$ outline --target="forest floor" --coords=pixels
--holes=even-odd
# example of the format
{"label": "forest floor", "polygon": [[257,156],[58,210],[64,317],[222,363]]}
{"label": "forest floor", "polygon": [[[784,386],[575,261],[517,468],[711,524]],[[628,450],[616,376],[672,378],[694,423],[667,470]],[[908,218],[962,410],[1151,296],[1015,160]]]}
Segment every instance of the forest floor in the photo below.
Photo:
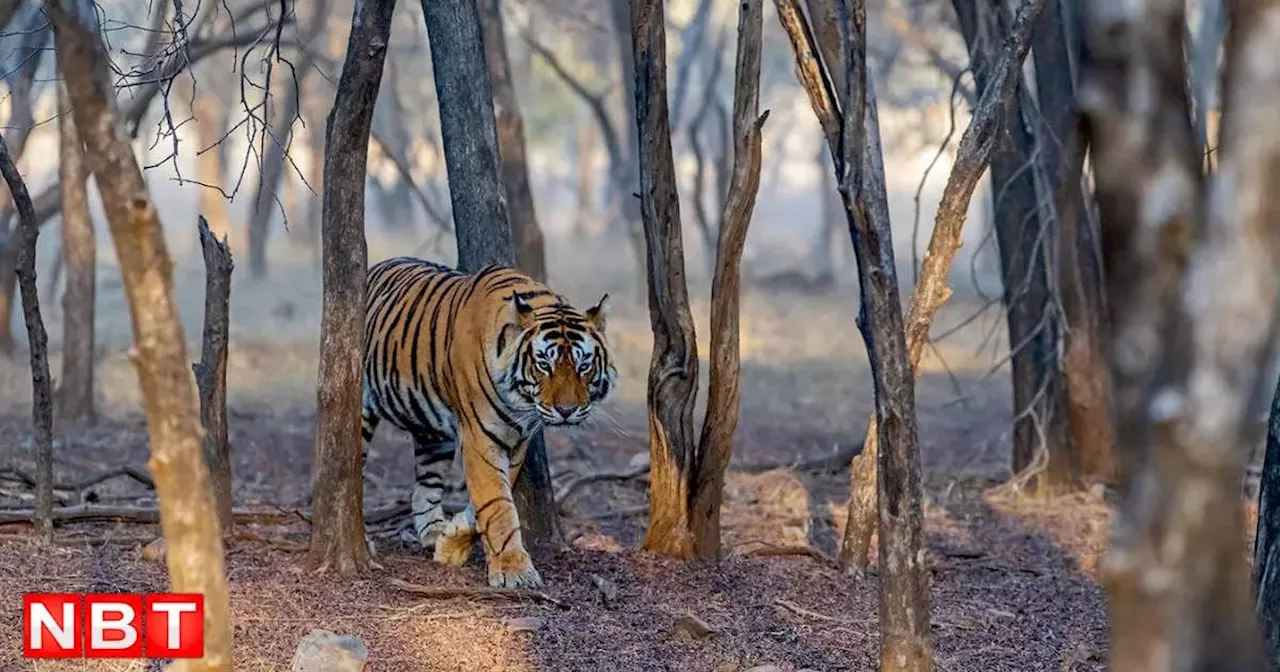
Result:
{"label": "forest floor", "polygon": [[[308,535],[301,515],[270,525],[243,525],[227,551],[236,670],[287,670],[298,640],[315,628],[359,636],[369,645],[371,670],[743,670],[766,664],[785,670],[874,670],[878,668],[877,581],[874,569],[863,577],[845,576],[830,565],[844,524],[848,466],[758,469],[761,464],[790,465],[860,443],[873,396],[863,347],[854,325],[856,294],[782,295],[752,291],[744,301],[742,417],[723,509],[724,557],[715,563],[682,563],[638,550],[645,531],[645,479],[594,481],[563,502],[570,548],[535,560],[555,604],[457,598],[424,600],[388,584],[388,578],[435,586],[484,586],[484,569],[478,552],[462,570],[439,568],[390,528],[377,545],[382,570],[354,579],[310,575],[299,568]],[[933,581],[933,639],[939,671],[1102,670],[1106,665],[1106,603],[1096,575],[1111,516],[1100,489],[1044,501],[999,486],[1008,478],[1010,397],[1003,367],[1003,322],[992,310],[940,341],[926,356],[917,396],[926,491],[926,522]],[[236,506],[287,512],[306,509],[311,472],[319,297],[315,287],[261,297],[246,280],[233,288],[233,327],[228,376]],[[20,659],[20,594],[30,591],[78,592],[164,591],[164,564],[144,558],[140,548],[159,534],[156,525],[80,522],[60,527],[54,547],[38,546],[25,524],[0,525],[0,670],[34,669]],[[614,293],[609,332],[623,385],[593,427],[547,434],[552,470],[561,485],[582,474],[632,469],[647,452],[643,406],[650,342],[646,312],[624,288],[564,281],[557,287],[577,303],[594,302],[602,290]],[[138,390],[127,356],[128,322],[118,288],[100,289],[99,391],[103,418],[94,426],[57,425],[56,481],[81,481],[124,465],[143,469],[149,452]],[[0,366],[0,466],[32,472],[28,373],[24,355]],[[371,509],[406,500],[411,482],[411,452],[406,437],[383,425],[371,450],[365,500]],[[68,496],[102,504],[143,505],[155,502],[151,490],[129,478],[113,478]],[[198,334],[201,289],[198,265],[178,269],[186,333]],[[965,321],[982,303],[957,299],[943,311],[935,336]],[[30,506],[29,490],[12,479],[0,481],[0,506]],[[700,352],[706,353],[706,303],[694,292]],[[710,626],[712,633],[696,637],[678,623],[688,614]],[[768,549],[799,546],[818,549],[815,555],[766,556]],[[56,378],[58,315],[50,319]],[[38,670],[87,669],[84,664],[48,664]],[[90,669],[145,669],[120,663]]]}

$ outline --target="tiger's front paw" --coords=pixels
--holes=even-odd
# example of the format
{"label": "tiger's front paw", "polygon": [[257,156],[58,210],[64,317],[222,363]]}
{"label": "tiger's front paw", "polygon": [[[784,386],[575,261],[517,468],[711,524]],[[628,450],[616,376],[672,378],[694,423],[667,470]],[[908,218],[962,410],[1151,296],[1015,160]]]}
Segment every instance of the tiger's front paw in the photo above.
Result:
{"label": "tiger's front paw", "polygon": [[472,551],[475,535],[474,530],[464,526],[451,524],[435,539],[433,556],[434,562],[453,567],[459,567],[465,564]]}
{"label": "tiger's front paw", "polygon": [[503,553],[489,560],[488,579],[491,586],[501,588],[542,588],[543,582],[539,573],[534,567],[527,553],[522,551],[518,553]]}

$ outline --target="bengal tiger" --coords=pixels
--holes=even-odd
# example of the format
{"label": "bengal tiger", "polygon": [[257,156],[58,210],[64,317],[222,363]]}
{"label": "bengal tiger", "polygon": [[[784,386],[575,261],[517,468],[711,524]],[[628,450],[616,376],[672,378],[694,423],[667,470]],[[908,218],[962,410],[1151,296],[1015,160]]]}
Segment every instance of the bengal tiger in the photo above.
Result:
{"label": "bengal tiger", "polygon": [[[362,392],[362,429],[365,453],[381,419],[411,434],[415,448],[415,484],[411,499],[413,528],[421,545],[439,563],[460,567],[468,558],[477,532],[483,542],[489,583],[496,587],[540,587],[543,582],[524,547],[511,488],[523,463],[528,440],[542,426],[579,425],[616,386],[617,375],[605,336],[608,294],[583,313],[545,285],[510,268],[492,265],[470,275],[420,258],[396,257],[368,268]],[[442,505],[444,481],[459,443],[469,505],[446,523]]]}

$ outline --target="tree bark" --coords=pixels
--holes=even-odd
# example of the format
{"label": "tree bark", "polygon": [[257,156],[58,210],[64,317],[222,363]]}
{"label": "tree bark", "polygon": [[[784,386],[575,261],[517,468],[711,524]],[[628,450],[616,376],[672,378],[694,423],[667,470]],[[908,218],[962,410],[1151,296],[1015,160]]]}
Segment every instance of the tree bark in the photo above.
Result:
{"label": "tree bark", "polygon": [[724,475],[732,456],[732,445],[740,410],[740,361],[739,328],[741,284],[741,258],[760,183],[762,143],[761,131],[769,113],[759,114],[759,85],[761,64],[763,0],[744,0],[740,3],[733,119],[733,169],[720,226],[711,292],[711,331],[708,398],[697,454],[693,462],[693,485],[689,509],[693,554],[702,559],[716,559],[720,549],[720,510],[723,497]]}
{"label": "tree bark", "polygon": [[685,275],[681,221],[671,145],[666,90],[666,56],[664,11],[662,0],[634,0],[630,20],[634,53],[627,59],[635,63],[636,128],[639,139],[640,199],[647,251],[646,260],[649,310],[654,336],[647,389],[651,475],[650,486],[650,517],[644,547],[650,551],[687,559],[694,551],[690,531],[689,484],[695,449],[692,414],[697,392],[698,370],[694,324],[690,310]]}
{"label": "tree bark", "polygon": [[542,283],[547,281],[547,272],[543,238],[537,219],[534,201],[529,182],[523,124],[509,64],[499,0],[477,0],[483,35],[485,56],[493,88],[493,101],[503,184],[505,188],[515,247],[515,259],[519,269]]}
{"label": "tree bark", "polygon": [[108,58],[97,35],[93,8],[88,3],[57,0],[46,6],[55,30],[58,59],[89,168],[94,174],[104,204],[131,312],[135,344],[131,357],[137,370],[148,422],[151,456],[148,465],[155,482],[172,591],[204,594],[205,658],[180,662],[179,670],[230,670],[231,634],[221,541],[207,472],[201,459],[202,434],[172,282],[172,264],[165,246],[163,231],[147,191],[146,184],[106,84]]}
{"label": "tree bark", "polygon": [[213,234],[206,219],[201,214],[198,218],[198,230],[206,271],[205,304],[201,361],[193,365],[200,401],[201,420],[205,431],[203,446],[204,461],[211,475],[215,503],[223,534],[231,534],[233,527],[231,489],[231,465],[228,441],[226,398],[226,369],[229,334],[229,303],[233,260],[225,236],[221,242]]}
{"label": "tree bark", "polygon": [[306,561],[317,572],[361,573],[376,565],[366,544],[363,514],[363,441],[360,431],[362,357],[366,294],[367,250],[364,221],[366,170],[370,132],[391,30],[395,0],[364,0],[355,4],[346,55],[326,129],[322,235],[323,259],[323,293],[318,396],[318,424],[316,433],[311,547]]}
{"label": "tree bark", "polygon": [[[615,191],[615,197],[620,199],[619,207],[637,262],[637,274],[647,269],[649,244],[642,213],[643,207],[633,195],[637,189],[643,189],[643,178],[638,176],[635,171],[640,164],[640,134],[632,123],[625,123],[624,161],[617,179],[623,191]],[[638,75],[636,69],[636,54],[633,43],[637,28],[631,24],[634,20],[636,10],[632,0],[607,0],[611,12],[612,24],[617,51],[620,80],[623,86],[623,103],[626,120],[636,119],[639,102],[637,97]]]}
{"label": "tree bark", "polygon": [[17,274],[20,287],[29,344],[33,391],[32,412],[36,448],[37,484],[34,520],[46,541],[52,540],[53,475],[51,383],[47,352],[47,335],[39,307],[36,272],[36,248],[39,229],[35,221],[33,206],[26,187],[4,140],[0,137],[0,171],[8,187],[7,191],[19,214],[19,230]]}
{"label": "tree bark", "polygon": [[1280,382],[1278,382],[1271,406],[1265,443],[1265,451],[1257,502],[1257,521],[1253,559],[1253,588],[1256,601],[1256,609],[1264,638],[1269,672],[1280,670]]}
{"label": "tree bark", "polygon": [[1208,191],[1189,111],[1184,48],[1184,4],[1178,0],[1149,0],[1122,4],[1091,3],[1084,54],[1082,104],[1096,167],[1097,194],[1103,225],[1113,325],[1110,355],[1117,400],[1118,437],[1133,477],[1125,489],[1112,543],[1101,569],[1109,595],[1112,667],[1127,670],[1253,670],[1265,668],[1244,555],[1239,489],[1254,436],[1249,402],[1263,384],[1261,376],[1273,348],[1280,281],[1274,270],[1280,263],[1280,201],[1274,190],[1280,164],[1280,136],[1273,122],[1280,108],[1280,75],[1266,54],[1279,36],[1280,17],[1273,3],[1242,1],[1230,5],[1220,166]]}
{"label": "tree bark", "polygon": [[[490,73],[486,64],[480,18],[475,0],[422,0],[431,53],[458,250],[458,267],[465,272],[474,272],[491,263],[516,266],[513,236],[508,213],[506,192],[500,177],[500,160]],[[561,547],[564,541],[555,509],[543,437],[540,430],[531,440],[525,461],[513,489],[526,548]]]}
{"label": "tree bark", "polygon": [[[991,182],[995,197],[995,225],[997,246],[1001,262],[1010,349],[1014,416],[1012,472],[1032,479],[1034,489],[1057,489],[1071,482],[1071,471],[1067,462],[1069,433],[1062,397],[1062,383],[1057,361],[1059,325],[1049,281],[1046,251],[1049,233],[1038,214],[1039,202],[1033,171],[1034,140],[1023,121],[1021,101],[1007,111],[1007,138],[991,160]],[[993,46],[1000,35],[1009,32],[1000,4],[987,0],[953,0],[979,90],[987,88],[994,76]],[[1019,81],[1016,96],[1025,95],[1026,87]]]}
{"label": "tree bark", "polygon": [[[1021,6],[1012,30],[1005,40],[999,60],[993,64],[993,75],[982,89],[982,94],[961,140],[954,163],[936,212],[933,229],[919,277],[913,290],[905,323],[908,358],[915,376],[919,376],[919,364],[935,315],[953,293],[947,282],[952,261],[961,244],[961,234],[974,189],[991,162],[1011,109],[1016,108],[1015,95],[1019,72],[1030,48],[1031,29],[1046,0],[1031,0]],[[848,515],[839,560],[842,568],[860,571],[868,567],[870,546],[876,523],[878,440],[878,420],[871,417],[862,452],[853,460]]]}
{"label": "tree bark", "polygon": [[65,260],[66,284],[63,299],[63,353],[61,378],[56,397],[59,415],[63,419],[92,423],[96,420],[95,399],[95,361],[96,235],[94,222],[90,214],[87,187],[87,172],[82,144],[64,87],[59,84],[59,172],[62,202],[62,254]]}
{"label": "tree bark", "polygon": [[578,235],[590,237],[599,232],[599,227],[595,221],[599,216],[596,206],[596,186],[594,176],[594,160],[597,139],[593,130],[587,124],[577,124],[574,140],[575,200],[575,227]]}
{"label": "tree bark", "polygon": [[1037,97],[1044,125],[1038,125],[1040,161],[1053,194],[1058,228],[1056,270],[1066,328],[1062,367],[1065,403],[1071,434],[1068,459],[1072,480],[1107,481],[1111,478],[1114,443],[1109,407],[1106,361],[1102,348],[1102,306],[1092,299],[1101,293],[1087,261],[1091,255],[1091,220],[1083,206],[1086,195],[1082,189],[1081,174],[1086,147],[1077,130],[1075,75],[1081,44],[1077,0],[1049,0],[1033,35]]}

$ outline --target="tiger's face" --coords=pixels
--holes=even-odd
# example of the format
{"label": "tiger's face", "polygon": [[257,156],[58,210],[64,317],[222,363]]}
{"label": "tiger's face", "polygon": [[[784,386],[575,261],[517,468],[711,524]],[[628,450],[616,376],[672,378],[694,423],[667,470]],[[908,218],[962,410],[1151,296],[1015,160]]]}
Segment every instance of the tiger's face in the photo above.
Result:
{"label": "tiger's face", "polygon": [[617,372],[612,363],[605,335],[608,294],[604,295],[596,306],[582,312],[563,302],[534,308],[518,293],[511,298],[513,319],[503,330],[499,346],[501,359],[510,358],[507,364],[507,400],[513,408],[535,413],[543,425],[578,425],[588,417],[595,404],[605,399],[616,386]]}

